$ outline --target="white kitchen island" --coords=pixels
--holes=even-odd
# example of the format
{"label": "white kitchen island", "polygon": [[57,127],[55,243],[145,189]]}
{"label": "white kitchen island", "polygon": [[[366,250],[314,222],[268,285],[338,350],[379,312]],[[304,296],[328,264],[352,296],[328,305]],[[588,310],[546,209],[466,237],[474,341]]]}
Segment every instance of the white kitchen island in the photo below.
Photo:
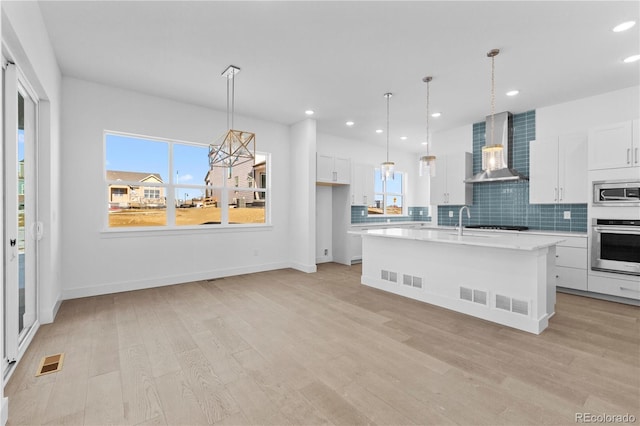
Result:
{"label": "white kitchen island", "polygon": [[464,236],[458,236],[455,230],[411,229],[390,228],[351,232],[361,235],[363,240],[362,271],[362,284],[529,332],[539,334],[547,327],[549,319],[555,312],[556,277],[555,268],[555,246],[562,238],[521,233],[505,235],[501,234],[465,232]]}

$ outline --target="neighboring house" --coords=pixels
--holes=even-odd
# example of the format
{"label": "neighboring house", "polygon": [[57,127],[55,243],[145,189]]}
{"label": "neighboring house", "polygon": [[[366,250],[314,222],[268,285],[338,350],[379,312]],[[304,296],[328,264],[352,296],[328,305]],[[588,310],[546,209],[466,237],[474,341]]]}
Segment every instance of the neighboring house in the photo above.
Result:
{"label": "neighboring house", "polygon": [[[113,207],[130,208],[157,208],[166,206],[166,199],[165,188],[162,186],[144,186],[145,183],[159,184],[163,183],[161,176],[157,173],[118,171],[107,170],[106,175],[107,181],[111,182],[108,189],[109,205]],[[124,182],[122,184],[112,183],[116,181]],[[141,182],[140,186],[131,182]]]}
{"label": "neighboring house", "polygon": [[[223,180],[227,179],[226,186],[230,192],[229,197],[229,204],[241,207],[249,205],[264,205],[264,192],[250,190],[250,188],[266,188],[266,163],[263,161],[254,165],[250,161],[236,166],[230,169],[222,167],[211,167],[204,179],[206,185],[219,187],[223,186]],[[205,197],[221,200],[221,189],[207,189]]]}

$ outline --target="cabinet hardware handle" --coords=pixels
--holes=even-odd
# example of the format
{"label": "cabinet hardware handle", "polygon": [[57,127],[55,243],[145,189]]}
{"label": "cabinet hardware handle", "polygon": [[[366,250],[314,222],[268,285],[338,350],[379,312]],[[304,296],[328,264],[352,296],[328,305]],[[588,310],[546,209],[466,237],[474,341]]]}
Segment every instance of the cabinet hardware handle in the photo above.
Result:
{"label": "cabinet hardware handle", "polygon": [[624,290],[629,291],[636,292],[640,293],[640,290],[639,290],[632,288],[621,286],[620,285],[620,290]]}
{"label": "cabinet hardware handle", "polygon": [[559,255],[557,254],[554,256],[557,258],[559,258]]}
{"label": "cabinet hardware handle", "polygon": [[639,148],[635,148],[635,163],[638,163],[640,161],[639,158]]}
{"label": "cabinet hardware handle", "polygon": [[556,275],[556,278],[559,278],[559,275]]}
{"label": "cabinet hardware handle", "polygon": [[558,201],[558,188],[554,188],[554,201]]}
{"label": "cabinet hardware handle", "polygon": [[631,161],[630,160],[631,149],[629,148],[627,148],[627,164],[630,164]]}
{"label": "cabinet hardware handle", "polygon": [[559,199],[560,201],[563,200],[563,190],[562,186],[559,190]]}

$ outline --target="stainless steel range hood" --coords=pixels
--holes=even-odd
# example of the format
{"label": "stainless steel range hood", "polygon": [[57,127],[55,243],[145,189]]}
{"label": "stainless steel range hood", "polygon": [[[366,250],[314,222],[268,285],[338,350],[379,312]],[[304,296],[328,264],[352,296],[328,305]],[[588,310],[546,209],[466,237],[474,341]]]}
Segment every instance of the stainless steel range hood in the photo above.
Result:
{"label": "stainless steel range hood", "polygon": [[[513,144],[513,135],[512,114],[508,112],[497,113],[493,116],[494,124],[494,130],[493,145],[501,144],[506,167],[494,170],[484,170],[469,179],[465,180],[465,183],[478,183],[508,181],[528,180],[528,178],[512,168]],[[489,142],[491,138],[490,133],[492,115],[486,117],[486,140]]]}

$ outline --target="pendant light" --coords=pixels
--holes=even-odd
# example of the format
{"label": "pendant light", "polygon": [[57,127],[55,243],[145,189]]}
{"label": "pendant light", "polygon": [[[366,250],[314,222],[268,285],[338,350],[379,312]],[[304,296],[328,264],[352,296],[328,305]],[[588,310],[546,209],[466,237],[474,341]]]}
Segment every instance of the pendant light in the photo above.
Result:
{"label": "pendant light", "polygon": [[504,159],[504,148],[502,144],[497,144],[494,142],[495,126],[495,57],[499,54],[500,50],[498,49],[491,49],[486,56],[491,58],[491,113],[489,141],[482,149],[482,170],[488,171],[499,170],[506,167]]}
{"label": "pendant light", "polygon": [[426,120],[426,155],[421,156],[419,162],[419,175],[424,176],[428,175],[434,177],[436,173],[436,156],[430,154],[430,125],[429,127],[430,119],[430,83],[434,78],[430,76],[425,76],[422,80],[427,86]]}
{"label": "pendant light", "polygon": [[386,161],[381,164],[381,178],[383,182],[390,179],[394,179],[394,173],[395,163],[390,161],[389,160],[389,101],[392,96],[392,93],[385,93],[384,96],[386,98],[387,116],[387,122],[386,143],[387,147],[386,156]]}
{"label": "pendant light", "polygon": [[237,130],[234,129],[235,89],[235,79],[240,70],[237,66],[229,65],[221,75],[227,79],[227,125],[228,131],[209,147],[209,162],[210,168],[217,167],[227,168],[229,177],[230,176],[232,167],[251,161],[255,163],[255,133]]}

